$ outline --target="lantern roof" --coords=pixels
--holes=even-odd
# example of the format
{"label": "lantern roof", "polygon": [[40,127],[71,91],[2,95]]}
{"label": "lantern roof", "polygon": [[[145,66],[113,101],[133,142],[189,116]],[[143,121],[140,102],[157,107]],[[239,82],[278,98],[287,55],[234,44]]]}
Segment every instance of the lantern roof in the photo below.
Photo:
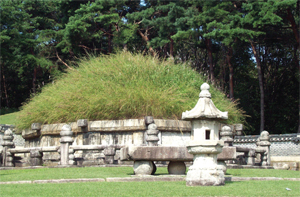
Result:
{"label": "lantern roof", "polygon": [[199,99],[196,105],[192,110],[188,111],[182,113],[182,118],[183,120],[202,119],[228,119],[228,112],[222,112],[216,107],[211,99],[211,94],[209,91],[210,86],[206,83],[205,83],[201,85],[201,91],[199,95]]}

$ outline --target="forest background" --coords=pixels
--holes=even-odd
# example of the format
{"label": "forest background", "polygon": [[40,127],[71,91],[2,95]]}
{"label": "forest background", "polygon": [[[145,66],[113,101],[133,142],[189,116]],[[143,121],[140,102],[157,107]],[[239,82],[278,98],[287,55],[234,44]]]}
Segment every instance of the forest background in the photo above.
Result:
{"label": "forest background", "polygon": [[19,108],[27,99],[40,92],[41,88],[69,69],[75,69],[78,59],[89,54],[103,54],[108,55],[118,50],[126,50],[132,52],[143,52],[163,58],[173,59],[175,63],[187,63],[223,92],[234,102],[239,102],[239,106],[248,114],[246,134],[258,134],[263,130],[267,130],[272,134],[279,134],[300,132],[299,73],[300,69],[299,64],[299,0],[233,0],[229,1],[215,0],[183,0],[179,1],[125,0],[53,0],[49,1],[33,0],[2,0],[0,4],[1,44],[1,113],[5,113],[7,109]]}

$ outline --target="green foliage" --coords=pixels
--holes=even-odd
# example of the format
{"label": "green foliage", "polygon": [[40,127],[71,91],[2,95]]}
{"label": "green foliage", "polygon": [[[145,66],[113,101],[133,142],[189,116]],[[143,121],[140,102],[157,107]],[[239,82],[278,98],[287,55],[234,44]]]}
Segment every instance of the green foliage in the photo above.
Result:
{"label": "green foliage", "polygon": [[[76,121],[78,119],[100,120],[115,119],[141,118],[148,115],[158,118],[174,118],[181,119],[182,112],[193,108],[198,100],[199,88],[204,81],[198,74],[187,66],[183,65],[176,65],[169,61],[160,61],[155,57],[139,54],[134,55],[128,52],[124,52],[109,56],[90,57],[81,61],[78,68],[70,71],[54,82],[43,89],[42,93],[32,98],[23,108],[19,115],[17,128],[28,128],[32,122],[51,123]],[[238,109],[236,103],[231,102],[225,98],[223,94],[215,88],[211,87],[212,98],[216,106],[223,111],[229,111],[229,118],[228,123],[234,123],[243,122],[244,118],[242,111]]]}
{"label": "green foliage", "polygon": [[1,21],[0,19],[1,31],[1,56],[0,60],[1,68],[1,82],[3,78],[1,85],[1,89],[3,97],[1,97],[1,106],[18,108],[25,99],[29,97],[31,93],[36,93],[39,87],[48,82],[51,71],[55,67],[49,57],[49,46],[55,37],[56,31],[54,30],[56,25],[54,19],[56,16],[56,11],[55,2],[49,2],[45,4],[41,1],[24,1],[18,0],[14,1],[8,0],[4,0],[0,2]]}
{"label": "green foliage", "polygon": [[[55,0],[49,1],[27,0],[1,0],[0,5],[0,37],[1,51],[0,55],[1,77],[1,107],[18,108],[32,94],[37,94],[45,84],[51,83],[56,77],[67,71],[69,65],[77,66],[76,61],[81,57],[91,53],[112,54],[120,48],[136,53],[149,51],[161,58],[170,58],[177,62],[186,63],[203,75],[208,76],[214,76],[216,87],[232,98],[234,91],[234,99],[239,100],[241,106],[249,116],[246,121],[250,124],[247,132],[253,134],[259,134],[260,114],[260,107],[259,103],[260,95],[257,70],[249,42],[255,46],[261,60],[261,67],[265,97],[265,129],[272,133],[288,133],[297,131],[299,112],[299,49],[299,0],[255,0],[241,1],[237,0],[229,1],[216,0],[164,1],[149,0],[141,1],[117,0]],[[231,69],[226,57],[230,55]]]}

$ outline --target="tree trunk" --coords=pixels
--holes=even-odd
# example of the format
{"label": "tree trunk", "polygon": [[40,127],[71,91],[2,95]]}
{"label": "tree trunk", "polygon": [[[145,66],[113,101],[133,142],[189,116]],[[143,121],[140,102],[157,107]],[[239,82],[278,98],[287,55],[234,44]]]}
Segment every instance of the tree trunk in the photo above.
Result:
{"label": "tree trunk", "polygon": [[261,110],[260,111],[261,115],[260,126],[260,131],[261,133],[264,129],[264,121],[265,123],[264,114],[264,91],[263,80],[263,76],[261,66],[260,58],[258,54],[256,49],[252,40],[250,40],[250,43],[256,60],[258,73],[259,82],[260,92],[260,106]]}
{"label": "tree trunk", "polygon": [[234,100],[234,95],[233,80],[233,67],[231,63],[231,59],[233,54],[232,46],[231,48],[230,46],[226,55],[226,58],[229,69],[229,98],[232,100]]}
{"label": "tree trunk", "polygon": [[206,39],[205,42],[208,54],[208,62],[209,66],[210,80],[213,84],[215,84],[214,69],[213,61],[212,50],[212,44],[211,39]]}
{"label": "tree trunk", "polygon": [[[293,15],[290,9],[287,9],[287,13],[288,13],[287,17],[291,24],[294,35],[297,43],[295,47],[294,56],[295,61],[296,65],[297,66],[299,71],[298,70],[299,84],[299,114],[298,129],[298,133],[300,133],[300,65],[297,56],[297,52],[298,48],[300,45],[298,29],[298,27],[296,23]],[[299,6],[297,6],[297,9],[299,9]]]}
{"label": "tree trunk", "polygon": [[32,88],[34,95],[36,92],[36,83],[35,85],[37,74],[37,69],[35,66],[33,74],[33,79],[32,84],[33,88]]}
{"label": "tree trunk", "polygon": [[137,32],[147,44],[147,45],[149,48],[149,50],[152,56],[153,54],[153,57],[155,53],[153,49],[150,45],[149,41],[148,36],[143,34],[140,30],[137,30]]}
{"label": "tree trunk", "polygon": [[111,43],[112,38],[111,33],[111,28],[112,28],[110,24],[109,28],[108,41],[108,53],[110,54],[112,51],[112,41]]}
{"label": "tree trunk", "polygon": [[170,38],[170,58],[173,58],[173,51],[174,45],[174,41],[170,36],[169,40]]}
{"label": "tree trunk", "polygon": [[6,102],[7,107],[10,108],[8,96],[6,84],[6,79],[4,74],[3,65],[2,67],[2,71],[3,85],[4,91]]}
{"label": "tree trunk", "polygon": [[[300,65],[298,61],[297,61],[298,63],[298,70],[299,84],[299,116],[298,129],[298,133],[300,133]],[[296,60],[298,59],[296,56]]]}

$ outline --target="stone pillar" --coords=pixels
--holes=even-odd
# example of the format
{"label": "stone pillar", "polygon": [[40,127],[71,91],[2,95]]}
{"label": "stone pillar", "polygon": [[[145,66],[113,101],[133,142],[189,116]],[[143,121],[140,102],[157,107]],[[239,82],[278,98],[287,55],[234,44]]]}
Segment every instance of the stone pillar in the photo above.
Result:
{"label": "stone pillar", "polygon": [[[145,119],[145,123],[147,128],[146,133],[147,139],[146,137],[146,142],[148,146],[158,146],[158,140],[159,142],[158,134],[159,132],[152,116],[146,116]],[[156,171],[157,168],[155,163],[153,162],[155,161],[134,161],[134,171],[136,175],[154,175]]]}
{"label": "stone pillar", "polygon": [[[233,133],[231,127],[227,126],[223,126],[221,130],[220,135],[221,139],[220,140],[224,141],[224,147],[227,146],[232,146],[233,142],[233,137],[232,139]],[[227,168],[226,162],[227,163],[233,163],[233,161],[232,160],[228,160],[224,161],[225,160],[220,160],[218,161],[218,165],[219,165],[223,166],[223,170],[224,174],[226,174]]]}
{"label": "stone pillar", "polygon": [[113,164],[114,160],[115,152],[115,148],[109,147],[104,149],[105,161],[107,164]]}
{"label": "stone pillar", "polygon": [[76,165],[77,163],[75,160],[75,154],[74,156],[75,151],[74,150],[70,148],[69,151],[69,165]]}
{"label": "stone pillar", "polygon": [[236,135],[235,133],[236,136],[241,136],[242,134],[243,128],[243,124],[237,124],[233,125],[235,126]]}
{"label": "stone pillar", "polygon": [[159,139],[158,136],[159,130],[158,132],[157,128],[156,124],[155,124],[152,116],[149,116],[145,117],[145,122],[147,126],[147,130],[146,131],[147,136],[146,140],[148,145],[151,146],[157,146],[158,144]]}
{"label": "stone pillar", "polygon": [[255,159],[256,160],[255,163],[257,163],[261,164],[262,162],[262,155],[259,150],[260,148],[260,144],[259,146],[260,142],[259,136],[256,141],[256,146],[257,146],[256,150],[256,154]]}
{"label": "stone pillar", "polygon": [[228,126],[223,126],[220,133],[221,139],[222,140],[224,141],[224,146],[232,146],[233,142],[233,138],[232,137],[233,133],[231,128]]}
{"label": "stone pillar", "polygon": [[12,154],[9,150],[10,148],[14,148],[14,144],[13,139],[14,139],[12,130],[10,129],[9,129],[4,132],[3,141],[3,145],[2,143],[3,149],[3,162],[2,162],[4,167],[14,167],[13,158],[14,160],[14,154]]}
{"label": "stone pillar", "polygon": [[60,150],[61,158],[60,165],[70,165],[69,162],[69,147],[72,143],[74,141],[72,137],[73,133],[70,126],[66,124],[62,127],[62,129],[60,133],[61,137],[60,142],[61,143]]}
{"label": "stone pillar", "polygon": [[[77,126],[80,128],[77,130],[82,132],[81,136],[82,134],[83,145],[87,144],[84,142],[86,141],[85,137],[86,135],[84,134],[88,132],[88,119],[80,119],[78,120],[77,121]],[[83,153],[86,152],[88,151],[86,151],[78,150],[77,152],[77,156],[80,157],[76,159],[83,160]]]}
{"label": "stone pillar", "polygon": [[254,166],[255,164],[255,149],[250,149],[248,153],[247,154],[247,165]]}
{"label": "stone pillar", "polygon": [[267,131],[262,131],[260,135],[259,140],[257,143],[259,147],[256,149],[263,150],[264,150],[264,154],[262,156],[262,166],[270,166],[270,144],[271,146],[269,134]]}
{"label": "stone pillar", "polygon": [[33,166],[42,166],[43,162],[43,152],[40,151],[36,149],[32,150],[30,152],[30,165]]}

